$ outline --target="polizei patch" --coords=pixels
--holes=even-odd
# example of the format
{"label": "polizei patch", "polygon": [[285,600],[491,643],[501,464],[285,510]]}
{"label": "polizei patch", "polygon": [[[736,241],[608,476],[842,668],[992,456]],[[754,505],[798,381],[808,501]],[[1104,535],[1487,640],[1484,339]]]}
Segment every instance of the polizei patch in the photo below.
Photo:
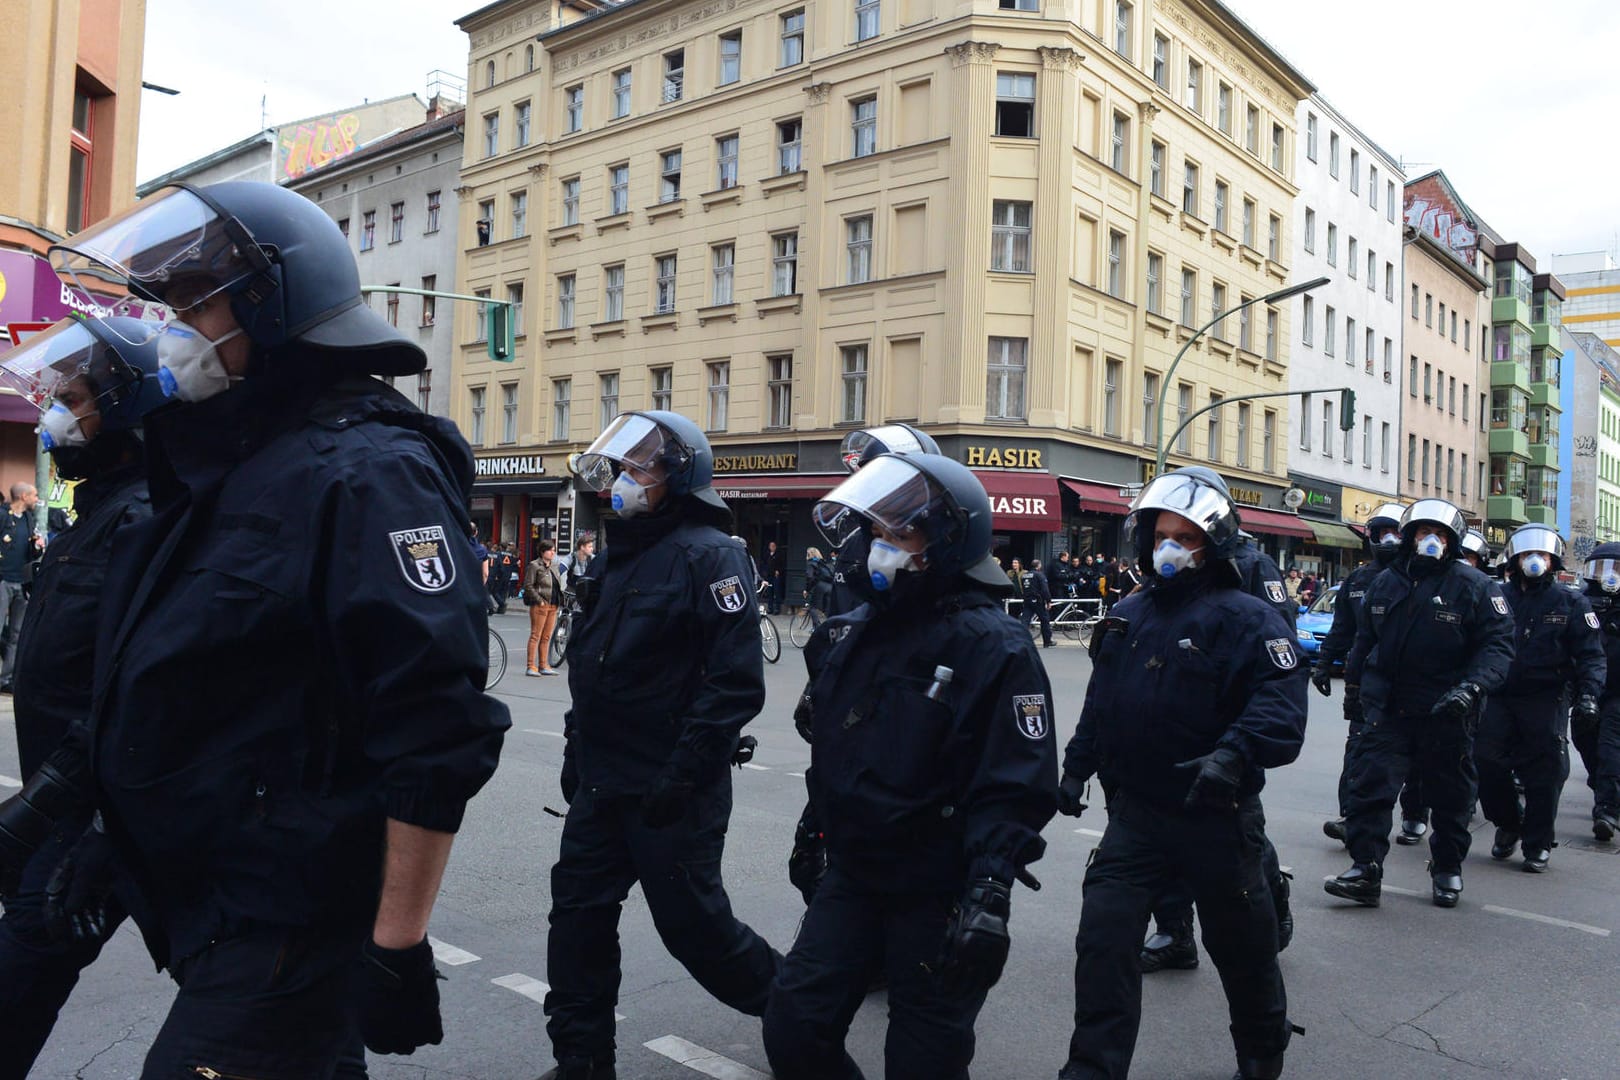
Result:
{"label": "polizei patch", "polygon": [[1505,616],[1509,615],[1509,611],[1505,599],[1499,595],[1493,595],[1491,598],[1492,605],[1499,615]]}
{"label": "polizei patch", "polygon": [[1593,629],[1600,629],[1599,621],[1595,613],[1587,612],[1584,617],[1587,624]]}
{"label": "polizei patch", "polygon": [[1278,605],[1285,603],[1286,595],[1283,584],[1279,581],[1272,580],[1264,583],[1266,593],[1271,602]]}
{"label": "polizei patch", "polygon": [[732,576],[717,582],[711,583],[710,587],[711,594],[720,610],[727,613],[737,613],[747,606],[747,596],[739,576]]}
{"label": "polizei patch", "polygon": [[1297,666],[1297,657],[1292,643],[1285,639],[1268,639],[1265,644],[1269,655],[1274,665],[1282,670],[1291,670]]}
{"label": "polizei patch", "polygon": [[403,575],[410,586],[424,593],[435,594],[446,591],[454,582],[456,571],[450,552],[445,532],[442,526],[427,526],[393,532],[389,536]]}
{"label": "polizei patch", "polygon": [[1015,718],[1021,733],[1026,737],[1033,740],[1044,739],[1049,729],[1046,694],[1031,694],[1029,695],[1014,695],[1012,699]]}

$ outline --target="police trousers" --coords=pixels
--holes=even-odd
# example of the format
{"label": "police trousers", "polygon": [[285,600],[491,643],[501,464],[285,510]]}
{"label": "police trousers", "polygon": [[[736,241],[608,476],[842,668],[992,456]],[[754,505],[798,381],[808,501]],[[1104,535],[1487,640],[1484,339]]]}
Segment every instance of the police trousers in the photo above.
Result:
{"label": "police trousers", "polygon": [[1431,810],[1430,848],[1433,873],[1459,873],[1471,842],[1469,823],[1478,786],[1473,754],[1473,717],[1450,721],[1425,712],[1402,714],[1366,704],[1366,722],[1352,768],[1349,805],[1346,817],[1347,846],[1354,862],[1382,865],[1390,847],[1391,815],[1404,782],[1415,766],[1423,777],[1423,796]]}
{"label": "police trousers", "polygon": [[1601,709],[1598,726],[1595,730],[1572,732],[1572,742],[1579,752],[1588,774],[1588,785],[1594,793],[1594,813],[1620,814],[1620,701],[1606,702]]}
{"label": "police trousers", "polygon": [[551,987],[544,1002],[548,1033],[558,1062],[611,1059],[615,1045],[614,1011],[621,978],[618,926],[623,900],[639,881],[657,930],[667,949],[706,991],[728,1006],[750,1015],[761,1016],[782,957],[761,937],[735,917],[721,879],[721,860],[732,803],[731,776],[723,774],[697,792],[682,821],[662,830],[642,824],[640,796],[601,796],[581,787],[565,819],[558,862],[552,869],[547,971]]}
{"label": "police trousers", "polygon": [[[1153,920],[1159,932],[1176,937],[1178,929],[1183,933],[1190,933],[1193,919],[1195,894],[1189,882],[1178,874],[1168,881],[1164,892],[1157,900],[1153,908]],[[1255,796],[1255,813],[1249,818],[1249,824],[1258,830],[1253,840],[1259,845],[1263,877],[1272,896],[1274,907],[1279,915],[1289,901],[1289,884],[1283,874],[1276,849],[1266,834],[1263,807]]]}
{"label": "police trousers", "polygon": [[1262,1061],[1283,1053],[1290,1037],[1285,988],[1278,963],[1276,915],[1262,870],[1260,806],[1254,797],[1242,801],[1234,813],[1148,804],[1121,790],[1110,806],[1108,824],[1085,876],[1082,909],[1076,944],[1074,1031],[1063,1076],[1068,1080],[1114,1080],[1128,1075],[1141,1017],[1141,981],[1138,954],[1152,903],[1173,878],[1186,880],[1198,904],[1204,945],[1220,975],[1229,1006],[1231,1032],[1238,1059]]}
{"label": "police trousers", "polygon": [[[1341,772],[1338,785],[1339,818],[1344,819],[1349,816],[1349,793],[1355,755],[1358,751],[1365,724],[1365,712],[1358,698],[1353,702],[1346,700],[1344,713],[1348,728]],[[1415,756],[1399,796],[1402,820],[1428,821],[1428,808],[1423,799],[1421,770],[1419,761]]]}
{"label": "police trousers", "polygon": [[[1479,773],[1479,799],[1484,816],[1498,827],[1521,835],[1525,849],[1553,847],[1558,802],[1569,771],[1566,736],[1567,704],[1557,693],[1532,696],[1493,696],[1488,700],[1474,751]],[[1513,782],[1515,773],[1524,787],[1523,809]]]}
{"label": "police trousers", "polygon": [[937,894],[879,893],[864,888],[843,874],[834,862],[817,889],[798,936],[773,987],[764,1020],[764,1044],[776,1080],[861,1080],[863,1074],[843,1048],[847,1031],[875,976],[880,970],[887,978],[889,1021],[885,1049],[886,1080],[966,1080],[975,1045],[974,1024],[988,994],[955,995],[944,991],[930,970],[940,956],[949,914],[957,897]]}

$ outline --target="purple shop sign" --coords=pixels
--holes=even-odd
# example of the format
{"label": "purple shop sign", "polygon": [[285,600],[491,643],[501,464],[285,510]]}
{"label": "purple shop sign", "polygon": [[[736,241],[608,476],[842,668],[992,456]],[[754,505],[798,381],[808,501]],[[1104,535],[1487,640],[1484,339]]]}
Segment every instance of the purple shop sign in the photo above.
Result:
{"label": "purple shop sign", "polygon": [[163,308],[132,298],[92,294],[88,298],[59,279],[46,259],[26,251],[0,249],[0,328],[9,323],[54,322],[75,313],[87,316],[126,315],[160,322],[164,316]]}

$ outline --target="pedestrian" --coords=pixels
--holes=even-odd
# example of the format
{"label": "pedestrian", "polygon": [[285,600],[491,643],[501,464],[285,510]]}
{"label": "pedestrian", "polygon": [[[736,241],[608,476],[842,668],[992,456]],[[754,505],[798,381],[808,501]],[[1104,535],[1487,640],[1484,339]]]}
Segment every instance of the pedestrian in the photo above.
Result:
{"label": "pedestrian", "polygon": [[1011,588],[1011,597],[1010,612],[1027,628],[1030,614],[1025,596],[1026,584],[1026,576],[1021,560],[1014,556],[1006,572]]}
{"label": "pedestrian", "polygon": [[840,550],[850,531],[866,535],[871,602],[827,624],[804,652],[811,679],[804,723],[812,738],[811,796],[825,834],[827,868],[772,992],[764,1023],[764,1042],[773,1073],[781,1080],[857,1080],[863,1074],[844,1049],[846,1032],[875,974],[887,976],[889,1011],[884,1073],[891,1080],[965,1077],[973,1053],[975,1020],[1007,957],[1012,883],[1045,849],[1040,834],[1055,805],[1056,756],[1048,681],[1027,634],[998,607],[1008,582],[990,558],[990,502],[970,470],[941,455],[917,453],[876,458],[829,494],[814,510],[818,526]]}
{"label": "pedestrian", "polygon": [[[166,402],[158,384],[157,348],[150,341],[131,345],[146,333],[134,320],[68,320],[28,340],[0,361],[0,376],[42,409],[41,438],[60,478],[79,481],[72,492],[76,519],[52,540],[42,559],[18,639],[14,705],[20,775],[31,779],[27,790],[0,809],[0,896],[5,900],[0,925],[0,1016],[5,1017],[6,1037],[0,1040],[0,1078],[26,1077],[84,967],[92,963],[123,918],[122,906],[112,900],[76,925],[67,925],[50,901],[50,883],[61,863],[92,826],[91,808],[77,797],[63,813],[50,807],[50,794],[69,794],[54,755],[72,725],[85,723],[90,710],[97,628],[106,572],[119,527],[150,516],[138,429],[145,415]],[[18,815],[26,805],[36,813],[33,836]]]}
{"label": "pedestrian", "polygon": [[492,557],[491,549],[481,541],[476,522],[468,522],[468,533],[473,549],[473,559],[478,569],[479,583],[483,591],[483,602],[487,615],[496,614],[497,606],[490,589],[490,580]]}
{"label": "pedestrian", "polygon": [[1040,624],[1043,647],[1050,648],[1054,643],[1051,630],[1050,612],[1051,594],[1041,560],[1036,559],[1031,562],[1030,570],[1024,573],[1025,614],[1023,623],[1027,630],[1031,615]]}
{"label": "pedestrian", "polygon": [[26,585],[30,577],[30,563],[43,546],[37,535],[36,507],[38,503],[37,491],[31,483],[19,482],[11,485],[9,502],[0,517],[0,658],[0,693],[12,693],[17,641],[27,603]]}
{"label": "pedestrian", "polygon": [[595,554],[596,538],[594,532],[584,531],[576,537],[572,553],[559,559],[559,570],[568,593],[573,593],[580,578],[584,576]]}
{"label": "pedestrian", "polygon": [[552,1080],[597,1080],[614,1075],[615,1007],[620,978],[618,924],[623,900],[638,880],[662,941],[707,992],[743,1014],[761,1016],[780,957],[761,937],[734,917],[721,878],[721,859],[733,800],[729,768],[743,727],[760,711],[765,695],[753,575],[747,550],[727,535],[733,516],[712,486],[713,451],[697,423],[671,411],[621,413],[579,458],[579,473],[589,488],[613,492],[604,548],[576,589],[582,611],[575,621],[568,670],[572,705],[564,717],[563,798],[570,804],[551,881],[545,1016],[557,1067],[544,1075]]}
{"label": "pedestrian", "polygon": [[1063,599],[1074,599],[1074,580],[1069,565],[1069,554],[1065,551],[1058,554],[1052,566],[1047,571],[1049,591],[1054,598]]}
{"label": "pedestrian", "polygon": [[1318,586],[1316,574],[1307,572],[1302,578],[1298,592],[1298,608],[1309,608],[1316,598]]}
{"label": "pedestrian", "polygon": [[550,664],[551,640],[556,627],[560,607],[564,600],[566,588],[557,566],[554,543],[544,540],[539,542],[537,557],[531,560],[527,570],[523,590],[524,602],[529,605],[530,631],[528,642],[526,676],[555,676],[559,674]]}
{"label": "pedestrian", "polygon": [[1466,527],[1462,512],[1445,500],[1423,499],[1402,511],[1400,548],[1392,564],[1375,578],[1365,595],[1355,643],[1347,660],[1345,680],[1360,685],[1365,721],[1351,781],[1346,818],[1346,843],[1354,865],[1323,885],[1328,894],[1373,907],[1380,903],[1383,862],[1388,850],[1392,807],[1415,758],[1419,763],[1426,801],[1431,805],[1430,866],[1433,902],[1440,907],[1456,907],[1462,887],[1461,868],[1471,842],[1469,823],[1478,785],[1473,756],[1473,738],[1483,700],[1503,686],[1515,650],[1509,606],[1494,584],[1458,558]]}
{"label": "pedestrian", "polygon": [[511,544],[503,542],[497,545],[492,564],[492,573],[489,580],[492,594],[497,606],[496,614],[504,615],[512,592],[512,580],[516,563]]}
{"label": "pedestrian", "polygon": [[812,546],[806,550],[806,582],[805,599],[814,625],[818,625],[830,607],[833,588],[832,568],[824,558],[819,548]]}
{"label": "pedestrian", "polygon": [[1597,719],[1584,714],[1571,714],[1572,739],[1586,767],[1589,787],[1594,791],[1593,834],[1599,842],[1610,843],[1620,831],[1620,544],[1609,542],[1595,546],[1583,567],[1587,598],[1600,624],[1607,663],[1605,681]]}
{"label": "pedestrian", "polygon": [[1152,905],[1168,890],[1185,885],[1196,900],[1207,946],[1226,989],[1239,1078],[1277,1078],[1294,1028],[1288,1019],[1285,990],[1278,962],[1278,917],[1263,865],[1264,818],[1257,798],[1267,770],[1295,760],[1305,735],[1306,692],[1288,625],[1270,604],[1245,593],[1233,556],[1241,545],[1238,511],[1219,487],[1185,469],[1152,480],[1134,500],[1125,527],[1135,538],[1146,586],[1119,603],[1092,637],[1093,675],[1076,732],[1066,748],[1059,811],[1078,817],[1089,778],[1098,776],[1108,800],[1109,819],[1085,875],[1075,971],[1075,1026],[1061,1080],[1126,1077],[1130,1069],[1141,1013],[1139,949]]}
{"label": "pedestrian", "polygon": [[1118,591],[1122,597],[1129,595],[1141,586],[1142,582],[1141,574],[1133,562],[1122,557],[1116,562],[1115,576],[1118,583]]}
{"label": "pedestrian", "polygon": [[73,774],[91,794],[105,831],[89,835],[70,857],[80,874],[64,884],[68,919],[88,914],[74,899],[98,894],[94,872],[109,847],[135,880],[133,915],[158,966],[169,970],[180,989],[147,1055],[144,1075],[363,1076],[360,1040],[377,1053],[405,1053],[443,1038],[428,921],[464,807],[493,772],[508,719],[506,707],[482,692],[488,664],[483,592],[465,529],[475,465],[467,444],[448,422],[427,416],[374,375],[404,376],[425,369],[426,354],[365,305],[353,255],[332,219],[305,198],[270,182],[160,188],[125,213],[74,235],[62,261],[68,275],[91,269],[172,312],[159,331],[160,383],[178,403],[147,417],[144,434],[154,517],[119,530],[101,602],[117,619],[100,638],[88,738]]}
{"label": "pedestrian", "polygon": [[[1583,595],[1560,585],[1555,576],[1564,569],[1565,540],[1548,526],[1531,523],[1517,527],[1506,544],[1507,583],[1501,590],[1513,615],[1515,652],[1505,683],[1488,697],[1475,746],[1481,812],[1497,827],[1490,855],[1505,861],[1522,842],[1524,871],[1545,873],[1555,842],[1555,825],[1562,788],[1569,771],[1567,733],[1572,700],[1574,726],[1589,729],[1599,721],[1599,700],[1606,683],[1606,659],[1599,621]],[[1523,788],[1523,802],[1515,786],[1515,776]]]}
{"label": "pedestrian", "polygon": [[785,552],[780,550],[775,541],[770,541],[759,565],[759,573],[768,586],[767,599],[767,609],[769,614],[775,615],[780,614],[785,591],[786,561]]}
{"label": "pedestrian", "polygon": [[1299,596],[1302,585],[1300,571],[1296,568],[1291,568],[1287,573],[1285,588],[1288,599],[1296,605],[1299,603]]}
{"label": "pedestrian", "polygon": [[1077,591],[1079,598],[1089,600],[1097,599],[1097,567],[1093,555],[1087,554],[1082,565],[1077,574]]}

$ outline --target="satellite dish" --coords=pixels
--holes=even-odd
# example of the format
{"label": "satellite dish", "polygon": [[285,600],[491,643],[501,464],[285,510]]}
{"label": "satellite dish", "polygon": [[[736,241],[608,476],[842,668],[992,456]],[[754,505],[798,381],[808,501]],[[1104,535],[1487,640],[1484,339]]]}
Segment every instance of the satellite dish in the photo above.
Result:
{"label": "satellite dish", "polygon": [[1296,510],[1305,502],[1306,496],[1304,491],[1297,487],[1292,487],[1286,491],[1283,497],[1283,502],[1289,509]]}

